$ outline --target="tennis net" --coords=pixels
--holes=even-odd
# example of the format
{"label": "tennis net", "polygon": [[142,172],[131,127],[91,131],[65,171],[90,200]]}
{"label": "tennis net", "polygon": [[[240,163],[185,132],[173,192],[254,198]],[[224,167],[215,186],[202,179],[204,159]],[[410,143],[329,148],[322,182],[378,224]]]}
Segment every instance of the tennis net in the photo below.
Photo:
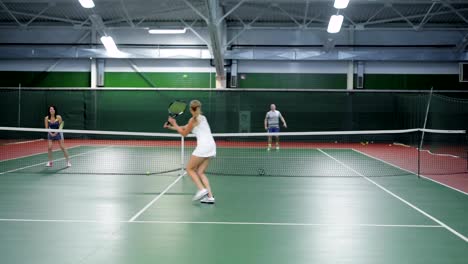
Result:
{"label": "tennis net", "polygon": [[[211,160],[206,173],[218,175],[237,176],[278,177],[383,177],[399,176],[466,174],[468,170],[467,155],[467,139],[465,131],[454,130],[408,129],[403,130],[276,133],[250,133],[214,134],[217,147],[217,157]],[[110,131],[62,130],[65,146],[68,152],[72,166],[66,168],[66,161],[57,141],[53,142],[52,155],[53,167],[45,167],[48,160],[48,144],[47,135],[50,131],[45,129],[0,127],[0,174],[12,173],[71,174],[148,175],[166,175],[182,173],[196,145],[196,139],[191,135],[185,138],[175,133],[139,133]],[[268,149],[267,137],[272,136],[271,148]],[[275,144],[278,135],[280,144]]]}

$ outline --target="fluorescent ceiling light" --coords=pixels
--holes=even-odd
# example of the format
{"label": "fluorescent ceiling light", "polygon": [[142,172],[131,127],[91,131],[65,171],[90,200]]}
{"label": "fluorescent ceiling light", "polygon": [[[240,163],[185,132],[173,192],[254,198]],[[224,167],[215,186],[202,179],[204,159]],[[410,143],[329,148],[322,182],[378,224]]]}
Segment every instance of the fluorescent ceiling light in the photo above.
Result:
{"label": "fluorescent ceiling light", "polygon": [[94,8],[95,6],[93,0],[79,0],[79,1],[82,6],[82,7],[87,8]]}
{"label": "fluorescent ceiling light", "polygon": [[148,32],[151,34],[182,34],[186,33],[187,28],[182,28],[184,29],[150,29]]}
{"label": "fluorescent ceiling light", "polygon": [[347,7],[349,2],[349,0],[335,0],[334,5],[335,8],[339,9],[343,9]]}
{"label": "fluorescent ceiling light", "polygon": [[107,53],[111,56],[119,56],[121,53],[118,49],[112,37],[110,36],[102,36],[101,39],[101,41],[106,49]]}
{"label": "fluorescent ceiling light", "polygon": [[330,21],[328,27],[327,32],[332,33],[337,33],[340,31],[344,17],[341,15],[332,15],[330,19]]}

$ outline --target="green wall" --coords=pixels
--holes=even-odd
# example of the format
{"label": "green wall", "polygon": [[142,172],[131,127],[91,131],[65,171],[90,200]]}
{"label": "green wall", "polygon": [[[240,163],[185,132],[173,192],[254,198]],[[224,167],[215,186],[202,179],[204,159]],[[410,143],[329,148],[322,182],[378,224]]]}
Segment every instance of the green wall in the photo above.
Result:
{"label": "green wall", "polygon": [[20,83],[22,87],[90,87],[90,72],[35,72],[13,71],[4,71],[0,73],[0,87],[18,87]]}
{"label": "green wall", "polygon": [[430,89],[432,87],[437,90],[451,90],[468,89],[468,83],[459,82],[459,76],[455,75],[415,74],[364,74],[364,89],[393,89],[416,90]]}
{"label": "green wall", "polygon": [[[158,87],[176,88],[180,87],[191,88],[209,88],[215,86],[215,74],[194,72],[164,73],[145,72],[140,74],[133,72],[106,72],[105,77],[105,87],[151,87],[151,83]],[[239,73],[239,88],[273,88],[332,89],[346,89],[346,74],[309,74],[253,73]],[[447,90],[468,89],[468,83],[459,83],[458,75],[410,74],[366,74],[364,78],[364,89],[397,89],[420,90],[433,88],[439,90],[449,89]],[[17,87],[21,83],[22,87],[90,87],[90,72],[28,72],[8,71],[0,73],[0,87]]]}
{"label": "green wall", "polygon": [[[242,88],[297,88],[306,89],[310,88],[323,89],[346,89],[346,74],[310,74],[268,73],[239,73],[239,87]],[[241,74],[246,79],[240,78]]]}
{"label": "green wall", "polygon": [[[21,90],[21,127],[43,127],[43,118],[46,114],[48,105],[56,105],[66,122],[66,128],[73,129],[131,131],[152,132],[168,132],[161,127],[167,119],[167,107],[170,102],[176,99],[188,101],[198,98],[203,104],[203,111],[210,121],[213,131],[218,133],[239,132],[239,111],[251,112],[251,132],[264,132],[263,121],[271,103],[275,103],[288,122],[288,127],[285,131],[324,131],[347,130],[374,130],[415,128],[423,126],[426,107],[429,97],[428,93],[409,93],[379,92],[359,93],[329,92],[294,92],[276,91],[272,92],[208,91],[157,91],[151,90],[129,91],[103,90],[45,90],[39,88]],[[468,122],[468,100],[455,97],[451,94],[443,95],[438,94],[433,96],[428,121],[428,128],[443,129],[466,129]],[[17,126],[19,90],[0,90],[0,109],[3,116],[0,120],[0,126]],[[181,117],[181,122],[186,122],[190,114],[186,114]]]}
{"label": "green wall", "polygon": [[191,72],[167,73],[146,72],[140,73],[142,74],[131,72],[107,72],[105,75],[105,87],[152,87],[151,83],[158,87],[176,88],[180,87],[189,88],[206,88],[215,87],[215,74]]}

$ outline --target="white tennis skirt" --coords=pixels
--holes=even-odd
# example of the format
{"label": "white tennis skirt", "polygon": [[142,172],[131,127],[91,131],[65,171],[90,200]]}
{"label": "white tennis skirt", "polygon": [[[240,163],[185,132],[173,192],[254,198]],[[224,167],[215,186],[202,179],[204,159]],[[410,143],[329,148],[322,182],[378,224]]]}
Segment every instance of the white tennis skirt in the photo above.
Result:
{"label": "white tennis skirt", "polygon": [[197,145],[197,146],[193,152],[192,155],[198,157],[215,157],[216,155],[216,144],[203,144],[201,145]]}

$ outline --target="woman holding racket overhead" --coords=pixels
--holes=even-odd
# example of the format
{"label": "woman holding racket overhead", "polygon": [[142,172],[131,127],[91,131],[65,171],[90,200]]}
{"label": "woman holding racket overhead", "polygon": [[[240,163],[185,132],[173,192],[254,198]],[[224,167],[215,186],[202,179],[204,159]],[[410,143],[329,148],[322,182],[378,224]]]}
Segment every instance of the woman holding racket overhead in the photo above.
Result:
{"label": "woman holding racket overhead", "polygon": [[[67,163],[67,167],[70,167],[71,165],[68,153],[64,145],[63,133],[59,132],[48,132],[48,161],[46,164],[47,167],[53,167],[52,156],[52,149],[53,141],[58,141],[60,147],[64,154]],[[48,115],[44,118],[45,128],[48,129],[59,129],[63,128],[64,123],[61,116],[57,112],[57,108],[54,106],[50,106],[48,110]]]}
{"label": "woman holding racket overhead", "polygon": [[196,135],[197,141],[197,145],[191,156],[186,168],[188,173],[191,177],[198,189],[192,200],[197,201],[199,200],[203,203],[215,203],[215,199],[212,192],[209,181],[205,173],[205,171],[209,164],[210,158],[216,156],[216,145],[213,136],[212,136],[210,127],[205,116],[202,115],[201,108],[201,102],[197,100],[192,100],[190,103],[190,110],[192,117],[185,126],[179,126],[174,118],[169,117],[168,121],[170,124],[165,123],[164,127],[176,131],[183,136],[187,136],[191,132]]}

